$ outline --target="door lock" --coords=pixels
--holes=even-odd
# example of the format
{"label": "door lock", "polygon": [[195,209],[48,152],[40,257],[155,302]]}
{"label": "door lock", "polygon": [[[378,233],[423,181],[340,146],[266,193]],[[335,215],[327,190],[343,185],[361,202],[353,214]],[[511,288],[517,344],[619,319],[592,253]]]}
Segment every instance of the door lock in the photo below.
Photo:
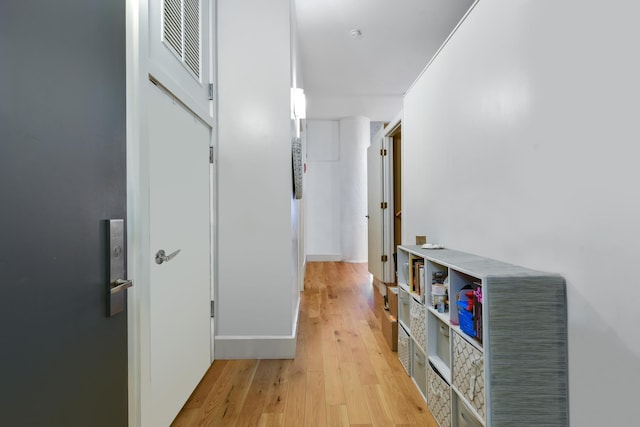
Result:
{"label": "door lock", "polygon": [[126,259],[124,225],[124,220],[120,219],[108,220],[109,267],[110,275],[108,285],[108,305],[107,314],[111,317],[125,310],[126,302],[127,289],[134,285],[132,281],[125,279],[126,275],[125,263]]}

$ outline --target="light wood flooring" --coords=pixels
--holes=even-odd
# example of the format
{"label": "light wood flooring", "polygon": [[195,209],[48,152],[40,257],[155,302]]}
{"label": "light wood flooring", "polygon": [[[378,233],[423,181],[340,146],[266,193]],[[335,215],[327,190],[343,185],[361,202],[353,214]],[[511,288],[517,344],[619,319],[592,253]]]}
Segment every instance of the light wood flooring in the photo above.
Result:
{"label": "light wood flooring", "polygon": [[398,361],[397,354],[389,349],[380,329],[380,309],[382,298],[374,288],[366,264],[328,262],[324,263],[308,263],[305,280],[305,290],[302,294],[297,342],[296,357],[292,360],[219,360],[214,362],[171,426],[363,426],[417,426],[438,427],[417,389]]}

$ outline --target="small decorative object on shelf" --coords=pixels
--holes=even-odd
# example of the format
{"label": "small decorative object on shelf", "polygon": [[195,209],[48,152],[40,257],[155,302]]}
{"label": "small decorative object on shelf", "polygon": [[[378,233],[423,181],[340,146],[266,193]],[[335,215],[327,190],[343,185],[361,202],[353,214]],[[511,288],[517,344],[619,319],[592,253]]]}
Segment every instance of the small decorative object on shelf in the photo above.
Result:
{"label": "small decorative object on shelf", "polygon": [[432,284],[431,288],[432,298],[432,305],[438,312],[443,313],[448,311],[448,299],[447,290],[444,283],[447,276],[446,272],[440,271],[436,271],[432,273]]}
{"label": "small decorative object on shelf", "polygon": [[422,245],[421,248],[426,249],[444,249],[444,246],[440,244],[430,243],[426,243]]}

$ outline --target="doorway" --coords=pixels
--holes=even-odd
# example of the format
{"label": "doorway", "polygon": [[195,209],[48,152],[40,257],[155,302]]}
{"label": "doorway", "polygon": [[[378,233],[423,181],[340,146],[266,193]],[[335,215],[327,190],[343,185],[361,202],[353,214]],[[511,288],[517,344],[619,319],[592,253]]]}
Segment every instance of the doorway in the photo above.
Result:
{"label": "doorway", "polygon": [[390,177],[392,181],[390,188],[392,189],[393,209],[393,225],[392,230],[394,270],[394,283],[396,282],[397,264],[397,257],[396,248],[402,244],[401,238],[402,234],[402,175],[401,144],[402,136],[401,123],[390,135],[391,169]]}
{"label": "doorway", "polygon": [[399,115],[380,132],[376,135],[367,151],[368,174],[367,179],[368,211],[368,258],[369,270],[379,287],[383,284],[392,284],[396,282],[396,265],[395,248],[402,243],[402,145],[401,115]]}
{"label": "doorway", "polygon": [[[215,165],[211,164],[215,137],[215,71],[214,38],[215,2],[174,2],[170,0],[152,0],[130,12],[128,32],[129,42],[138,49],[130,49],[127,63],[130,93],[128,99],[130,145],[127,160],[131,174],[129,182],[130,230],[130,265],[135,281],[135,316],[131,316],[129,327],[130,334],[129,373],[131,379],[130,424],[144,426],[169,425],[210,364],[213,353],[213,292],[212,288],[215,220]],[[178,39],[167,39],[169,32]],[[189,41],[189,49],[181,49]],[[162,249],[165,257],[157,257]],[[196,35],[188,30],[197,28]]]}
{"label": "doorway", "polygon": [[388,154],[383,161],[383,171],[384,199],[390,201],[383,217],[384,253],[393,255],[388,259],[392,262],[384,262],[384,283],[396,283],[396,247],[402,243],[402,149],[401,143],[402,139],[402,126],[401,117],[399,116],[386,127],[383,139],[383,146]]}

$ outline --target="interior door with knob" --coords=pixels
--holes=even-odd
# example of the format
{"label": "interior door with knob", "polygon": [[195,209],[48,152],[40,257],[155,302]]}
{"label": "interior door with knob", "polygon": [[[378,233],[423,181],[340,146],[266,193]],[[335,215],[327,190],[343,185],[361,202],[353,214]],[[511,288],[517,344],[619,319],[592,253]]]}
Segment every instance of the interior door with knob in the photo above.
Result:
{"label": "interior door with knob", "polygon": [[110,291],[124,299],[128,290],[112,285],[109,275],[109,219],[124,219],[126,212],[126,172],[125,1],[100,1],[68,0],[63,2],[4,0],[0,2],[0,410],[0,426],[125,427],[128,421],[127,314],[124,309],[110,317]]}
{"label": "interior door with knob", "polygon": [[210,365],[211,332],[210,327],[211,305],[210,178],[209,149],[212,129],[169,94],[150,82],[149,94],[150,168],[150,210],[151,214],[150,243],[152,250],[150,290],[151,342],[150,379],[153,386],[151,392],[152,426],[169,425],[186,401]]}
{"label": "interior door with knob", "polygon": [[368,209],[368,268],[370,273],[379,281],[384,282],[382,257],[384,248],[383,237],[384,233],[383,212],[382,206],[383,200],[383,157],[381,156],[382,144],[382,139],[378,138],[373,140],[367,151],[367,187]]}

